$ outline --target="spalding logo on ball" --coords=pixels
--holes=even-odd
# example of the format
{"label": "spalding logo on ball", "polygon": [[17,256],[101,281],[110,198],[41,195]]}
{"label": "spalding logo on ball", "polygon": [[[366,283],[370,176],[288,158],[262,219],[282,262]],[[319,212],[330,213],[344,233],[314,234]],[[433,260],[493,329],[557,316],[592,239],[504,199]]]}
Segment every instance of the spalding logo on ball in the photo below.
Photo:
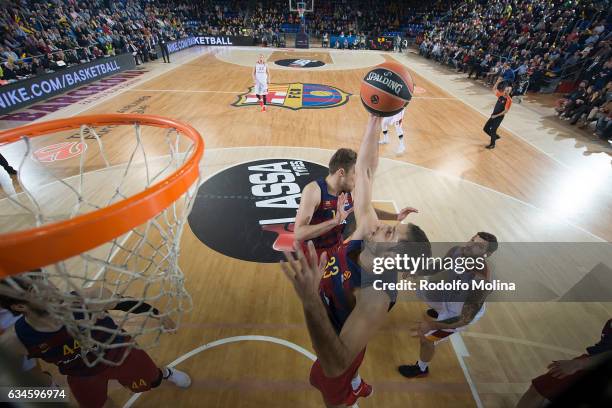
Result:
{"label": "spalding logo on ball", "polygon": [[367,73],[362,82],[360,92],[361,100],[365,108],[374,115],[385,117],[392,116],[400,112],[409,102],[414,92],[414,82],[406,67],[398,63],[392,62],[385,62]]}

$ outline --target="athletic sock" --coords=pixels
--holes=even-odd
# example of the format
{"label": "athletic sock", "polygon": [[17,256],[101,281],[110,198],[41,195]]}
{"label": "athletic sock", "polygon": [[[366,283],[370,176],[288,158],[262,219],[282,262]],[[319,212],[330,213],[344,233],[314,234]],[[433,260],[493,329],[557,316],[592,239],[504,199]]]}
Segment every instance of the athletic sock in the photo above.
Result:
{"label": "athletic sock", "polygon": [[359,388],[359,387],[362,381],[362,380],[359,374],[357,374],[351,381],[351,386],[354,392],[355,391]]}
{"label": "athletic sock", "polygon": [[417,366],[418,365],[420,370],[423,371],[427,370],[428,366],[428,362],[424,362],[419,359],[417,362]]}
{"label": "athletic sock", "polygon": [[171,375],[172,374],[170,369],[166,367],[164,367],[160,370],[162,370],[162,378],[164,379],[168,379]]}

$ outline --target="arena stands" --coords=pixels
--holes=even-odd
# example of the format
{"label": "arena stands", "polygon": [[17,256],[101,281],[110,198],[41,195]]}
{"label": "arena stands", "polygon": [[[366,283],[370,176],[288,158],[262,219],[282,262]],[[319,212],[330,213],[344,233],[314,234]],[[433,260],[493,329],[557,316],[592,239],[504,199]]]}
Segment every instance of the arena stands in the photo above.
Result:
{"label": "arena stands", "polygon": [[[475,0],[456,2],[446,0],[371,2],[364,0],[332,0],[315,3],[315,12],[307,15],[307,30],[313,37],[322,38],[322,45],[337,48],[400,50],[407,43],[406,39],[416,39],[421,54],[490,84],[499,76],[515,85],[515,97],[529,91],[539,92],[572,91],[578,80],[587,80],[586,90],[592,89],[580,109],[560,112],[573,124],[582,120],[595,121],[609,105],[612,62],[609,1],[599,0],[553,2],[542,0]],[[299,31],[298,15],[290,12],[286,0],[261,0],[257,2],[194,0],[82,0],[5,0],[0,5],[0,85],[111,55],[128,52],[133,54],[137,64],[157,58],[157,43],[196,34],[251,36],[263,45],[285,46],[284,35]],[[563,109],[575,109],[575,104],[564,105]],[[572,92],[563,99],[572,99]],[[586,106],[592,107],[585,116]]]}
{"label": "arena stands", "polygon": [[[587,85],[578,95],[574,92],[563,97],[571,103],[560,102],[558,113],[573,125],[580,123],[582,127],[599,120],[598,136],[609,139],[612,63],[609,1],[558,2],[489,0],[485,1],[470,1],[448,11],[441,19],[425,22],[428,27],[419,46],[419,53],[467,74],[469,78],[482,79],[490,85],[500,76],[508,83],[513,83],[515,96],[520,96],[527,91],[540,92],[556,92],[565,88],[572,89],[579,80],[586,80]],[[608,129],[606,135],[599,129]]]}
{"label": "arena stands", "polygon": [[32,76],[44,72],[56,71],[69,66],[128,51],[133,53],[138,63],[155,58],[154,51],[156,44],[163,38],[179,38],[187,34],[182,22],[188,16],[186,7],[176,7],[160,2],[153,3],[129,1],[86,0],[77,2],[73,0],[25,1],[8,0],[0,3],[0,58],[2,59],[0,79],[3,83]]}

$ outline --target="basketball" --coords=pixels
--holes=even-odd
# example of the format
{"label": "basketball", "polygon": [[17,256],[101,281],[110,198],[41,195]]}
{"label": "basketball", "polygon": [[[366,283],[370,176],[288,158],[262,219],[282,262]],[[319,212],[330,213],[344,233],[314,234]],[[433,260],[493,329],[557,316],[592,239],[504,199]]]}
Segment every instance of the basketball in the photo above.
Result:
{"label": "basketball", "polygon": [[366,74],[361,84],[360,93],[361,100],[365,108],[371,113],[377,116],[387,117],[392,116],[400,112],[408,103],[412,97],[414,90],[414,83],[410,74],[404,66],[398,63],[392,62],[386,62],[377,66]]}

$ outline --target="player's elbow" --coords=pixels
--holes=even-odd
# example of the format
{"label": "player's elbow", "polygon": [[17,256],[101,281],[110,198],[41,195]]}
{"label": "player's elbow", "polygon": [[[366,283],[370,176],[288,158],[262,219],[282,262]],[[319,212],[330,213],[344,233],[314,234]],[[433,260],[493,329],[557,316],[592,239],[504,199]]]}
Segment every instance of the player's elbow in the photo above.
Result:
{"label": "player's elbow", "polygon": [[296,225],[294,229],[294,237],[296,241],[301,242],[307,239],[308,239],[306,228],[303,226],[298,226]]}

